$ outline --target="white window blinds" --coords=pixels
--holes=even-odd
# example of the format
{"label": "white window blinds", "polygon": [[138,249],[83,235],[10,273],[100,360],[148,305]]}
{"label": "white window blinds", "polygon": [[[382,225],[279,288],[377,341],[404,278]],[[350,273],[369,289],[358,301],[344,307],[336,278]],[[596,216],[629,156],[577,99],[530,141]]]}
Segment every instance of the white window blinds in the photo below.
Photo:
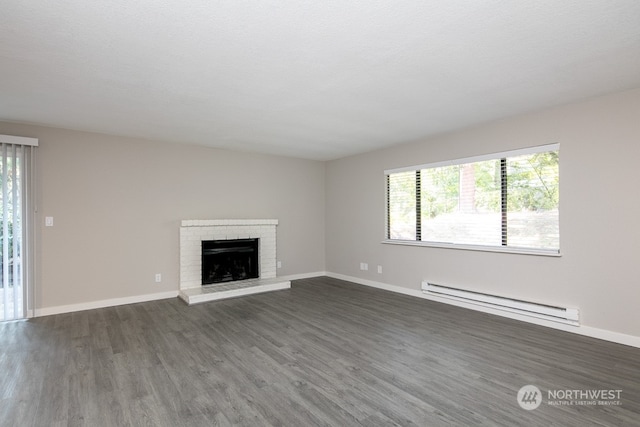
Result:
{"label": "white window blinds", "polygon": [[559,145],[555,144],[503,153],[386,171],[387,181],[387,239],[394,241],[413,241],[439,245],[493,248],[559,253]]}

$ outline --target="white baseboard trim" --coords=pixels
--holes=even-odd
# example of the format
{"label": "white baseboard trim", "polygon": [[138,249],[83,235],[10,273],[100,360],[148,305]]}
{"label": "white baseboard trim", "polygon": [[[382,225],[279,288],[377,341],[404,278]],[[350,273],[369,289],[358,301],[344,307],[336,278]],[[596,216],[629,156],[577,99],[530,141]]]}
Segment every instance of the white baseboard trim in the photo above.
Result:
{"label": "white baseboard trim", "polygon": [[158,293],[111,299],[94,301],[83,303],[41,308],[35,309],[35,317],[39,317],[51,315],[67,313],[107,307],[123,305],[150,301],[163,299],[174,298],[178,296],[178,290]]}
{"label": "white baseboard trim", "polygon": [[326,272],[326,276],[337,279],[352,282],[359,284],[389,291],[422,298],[423,294],[421,290],[413,289],[406,288],[394,285],[390,285],[385,283],[373,281],[352,276],[344,275],[336,273],[330,272]]}
{"label": "white baseboard trim", "polygon": [[[87,310],[115,306],[144,302],[178,297],[179,291],[172,291],[128,297],[108,299],[75,304],[40,308],[36,309],[31,317],[39,317]],[[326,272],[322,271],[316,272],[288,275],[286,276],[278,276],[278,278],[287,281],[310,278],[314,277],[327,276]]]}
{"label": "white baseboard trim", "polygon": [[[278,279],[290,281],[309,278],[326,276],[354,283],[397,293],[444,303],[535,324],[608,341],[626,345],[633,347],[640,348],[640,337],[582,325],[578,326],[566,325],[559,323],[503,311],[426,294],[418,289],[411,289],[356,277],[325,271],[279,276]],[[177,297],[179,290],[103,300],[68,305],[40,308],[35,310],[34,316],[37,317],[74,312],[164,299]]]}
{"label": "white baseboard trim", "polygon": [[640,349],[640,337],[601,329],[582,325],[578,326],[568,325],[556,322],[536,318],[464,302],[438,296],[425,294],[420,289],[410,289],[398,286],[330,272],[325,272],[326,276],[359,284],[398,293],[470,309],[500,316],[535,324],[577,334],[635,347]]}

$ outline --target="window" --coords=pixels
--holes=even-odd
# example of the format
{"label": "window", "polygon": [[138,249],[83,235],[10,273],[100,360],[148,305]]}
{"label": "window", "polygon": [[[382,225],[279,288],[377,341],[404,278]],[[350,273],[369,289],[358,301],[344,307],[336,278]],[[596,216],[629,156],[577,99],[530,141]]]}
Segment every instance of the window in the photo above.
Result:
{"label": "window", "polygon": [[386,171],[387,187],[387,242],[420,244],[473,249],[552,254],[559,254],[559,145],[555,144],[490,155]]}

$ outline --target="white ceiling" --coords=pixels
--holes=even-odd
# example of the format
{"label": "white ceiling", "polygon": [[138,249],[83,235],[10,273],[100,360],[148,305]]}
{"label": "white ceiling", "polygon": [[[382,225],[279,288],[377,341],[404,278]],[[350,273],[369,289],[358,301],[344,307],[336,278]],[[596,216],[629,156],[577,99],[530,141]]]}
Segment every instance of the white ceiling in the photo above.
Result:
{"label": "white ceiling", "polygon": [[636,0],[273,0],[86,0],[28,1],[0,0],[0,120],[50,125],[58,127],[323,160],[332,159],[418,139],[446,131],[611,92],[640,87],[640,1]]}

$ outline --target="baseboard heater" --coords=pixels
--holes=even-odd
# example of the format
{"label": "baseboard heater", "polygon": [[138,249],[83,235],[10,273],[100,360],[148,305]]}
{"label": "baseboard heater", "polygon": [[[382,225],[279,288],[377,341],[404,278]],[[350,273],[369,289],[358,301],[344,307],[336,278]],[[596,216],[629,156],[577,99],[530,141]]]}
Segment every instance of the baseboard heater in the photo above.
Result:
{"label": "baseboard heater", "polygon": [[424,293],[485,307],[538,318],[579,326],[579,310],[575,308],[559,307],[514,299],[483,293],[439,285],[423,281],[422,284],[422,289]]}

